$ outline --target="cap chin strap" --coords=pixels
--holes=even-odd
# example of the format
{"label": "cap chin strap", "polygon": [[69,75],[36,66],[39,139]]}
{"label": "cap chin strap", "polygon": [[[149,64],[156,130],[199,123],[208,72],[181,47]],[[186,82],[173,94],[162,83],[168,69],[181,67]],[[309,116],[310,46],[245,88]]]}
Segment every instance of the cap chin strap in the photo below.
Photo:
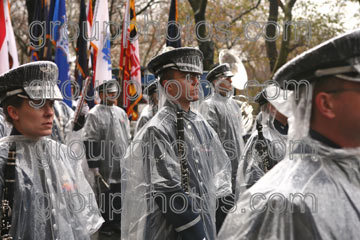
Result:
{"label": "cap chin strap", "polygon": [[316,77],[320,77],[330,75],[334,75],[344,73],[356,72],[354,68],[351,66],[344,66],[340,67],[337,67],[325,69],[320,69],[315,71],[315,75]]}
{"label": "cap chin strap", "polygon": [[17,94],[18,97],[25,99],[29,99],[29,97],[25,95],[21,94]]}
{"label": "cap chin strap", "polygon": [[17,89],[15,90],[9,91],[6,93],[6,97],[15,96],[13,95],[18,95],[19,93],[23,93],[24,92],[23,89]]}
{"label": "cap chin strap", "polygon": [[355,76],[357,77],[352,77],[341,74],[337,74],[339,75],[335,75],[336,77],[344,80],[351,81],[360,82],[360,75]]}
{"label": "cap chin strap", "polygon": [[360,75],[355,76],[353,77],[345,75],[343,74],[350,73],[358,72],[351,66],[343,66],[341,67],[337,67],[325,69],[320,69],[315,71],[315,76],[318,77],[333,75],[337,77],[338,78],[349,81],[353,81],[360,82]]}
{"label": "cap chin strap", "polygon": [[15,95],[19,97],[29,99],[27,98],[30,98],[25,95],[20,94],[25,92],[24,91],[23,89],[14,89],[16,90],[9,91],[1,98],[0,99],[0,103],[1,103],[7,98],[12,96],[16,96]]}

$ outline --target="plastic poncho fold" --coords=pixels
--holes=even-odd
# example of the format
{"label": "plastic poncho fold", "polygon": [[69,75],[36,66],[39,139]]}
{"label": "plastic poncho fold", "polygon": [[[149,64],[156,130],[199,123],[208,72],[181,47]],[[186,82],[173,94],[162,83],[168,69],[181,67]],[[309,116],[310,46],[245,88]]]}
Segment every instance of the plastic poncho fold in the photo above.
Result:
{"label": "plastic poncho fold", "polygon": [[12,125],[8,122],[7,123],[6,118],[2,108],[0,106],[0,138],[5,137],[10,135],[12,129]]}
{"label": "plastic poncho fold", "polygon": [[235,101],[230,97],[220,96],[222,95],[213,92],[210,97],[206,100],[202,102],[198,110],[213,128],[218,135],[222,145],[226,151],[227,155],[231,161],[232,169],[232,185],[235,190],[236,176],[239,163],[242,157],[242,152],[244,149],[244,144],[242,136],[243,134],[243,129],[241,117],[241,112],[240,108]]}
{"label": "plastic poncho fold", "polygon": [[228,215],[219,234],[219,239],[229,240],[234,239],[281,239],[285,240],[300,239],[358,239],[360,224],[359,218],[360,214],[359,192],[360,184],[360,148],[348,150],[330,148],[315,140],[309,139],[302,139],[307,153],[294,151],[289,157],[281,161],[241,196],[233,212]]}
{"label": "plastic poncho fold", "polygon": [[[128,149],[122,169],[122,221],[121,225],[122,239],[179,239],[179,235],[174,231],[174,227],[168,222],[153,197],[155,193],[182,192],[181,183],[180,163],[177,156],[176,133],[176,108],[173,103],[167,102],[137,135]],[[215,239],[215,218],[216,198],[231,194],[231,169],[230,162],[215,132],[200,114],[189,111],[184,114],[184,120],[186,149],[185,151],[190,172],[190,194],[186,196],[192,200],[194,210],[198,211],[204,223],[207,239]]]}
{"label": "plastic poncho fold", "polygon": [[136,135],[136,133],[140,131],[140,130],[154,115],[154,106],[150,104],[147,104],[143,109],[138,120],[135,128],[135,133],[134,135]]}
{"label": "plastic poncho fold", "polygon": [[[11,236],[15,239],[31,239],[35,240],[44,239],[65,239],[69,240],[90,239],[90,235],[97,231],[100,227],[103,221],[99,212],[94,194],[82,171],[80,158],[69,148],[59,143],[47,138],[41,138],[37,141],[29,139],[23,136],[11,136],[0,139],[0,184],[2,189],[4,186],[4,169],[8,156],[9,146],[15,142],[16,148],[16,179],[14,195],[14,202],[12,210],[12,227],[10,231]],[[0,195],[3,198],[1,190]]]}
{"label": "plastic poncho fold", "polygon": [[120,183],[120,160],[124,157],[131,138],[130,131],[130,124],[127,116],[124,110],[116,106],[108,106],[101,104],[99,104],[90,110],[86,117],[86,121],[82,131],[84,141],[92,141],[100,144],[101,148],[100,155],[93,159],[88,159],[88,161],[100,161],[100,172],[104,178],[109,183]]}
{"label": "plastic poncho fold", "polygon": [[360,196],[359,190],[360,184],[360,148],[337,149],[329,147],[323,143],[309,137],[312,102],[313,83],[307,88],[301,88],[299,92],[299,99],[292,99],[292,114],[288,120],[289,126],[289,132],[285,158],[274,167],[253,186],[242,194],[233,211],[227,217],[219,234],[219,239],[281,239],[285,240],[300,239],[357,239],[360,225],[360,205],[358,200]]}
{"label": "plastic poncho fold", "polygon": [[256,149],[256,144],[261,144],[265,147],[266,146],[267,153],[271,161],[278,162],[282,160],[285,157],[286,153],[287,135],[283,135],[277,131],[273,124],[274,117],[275,113],[270,113],[265,108],[258,116],[256,121],[260,121],[262,126],[262,130],[265,141],[258,141],[258,132],[256,128],[255,128],[247,142],[244,149],[243,161],[240,162],[237,173],[237,181],[236,196],[238,197],[245,191],[257,182],[261,177],[265,175],[265,171],[264,167],[263,158],[264,156],[259,155]]}
{"label": "plastic poncho fold", "polygon": [[71,120],[73,119],[74,115],[74,111],[65,103],[61,101],[55,101],[54,104],[54,115],[53,128],[51,136],[52,139],[61,143],[65,144],[67,139],[67,135],[72,132],[72,127]]}

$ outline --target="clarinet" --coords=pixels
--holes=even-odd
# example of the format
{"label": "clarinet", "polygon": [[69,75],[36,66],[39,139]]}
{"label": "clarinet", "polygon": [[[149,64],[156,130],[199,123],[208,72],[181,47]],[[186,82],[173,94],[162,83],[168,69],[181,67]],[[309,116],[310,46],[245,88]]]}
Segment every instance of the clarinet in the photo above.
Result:
{"label": "clarinet", "polygon": [[269,171],[271,169],[270,162],[270,158],[268,153],[268,149],[266,140],[263,135],[263,131],[262,130],[263,127],[257,120],[256,124],[256,128],[258,132],[258,141],[259,141],[263,142],[266,146],[265,147],[262,143],[261,145],[257,144],[256,144],[255,148],[258,152],[262,159],[265,173]]}
{"label": "clarinet", "polygon": [[177,133],[176,131],[177,137],[178,157],[180,162],[181,170],[181,186],[185,193],[189,194],[190,186],[190,177],[188,163],[185,155],[184,142],[185,144],[184,127],[184,121],[183,117],[184,111],[180,109],[177,112]]}
{"label": "clarinet", "polygon": [[1,206],[2,213],[1,216],[1,224],[0,235],[2,240],[11,240],[13,239],[10,235],[11,222],[13,201],[14,197],[15,179],[16,154],[16,146],[14,142],[9,149],[7,162],[4,170],[4,174],[5,184],[2,191],[3,195]]}

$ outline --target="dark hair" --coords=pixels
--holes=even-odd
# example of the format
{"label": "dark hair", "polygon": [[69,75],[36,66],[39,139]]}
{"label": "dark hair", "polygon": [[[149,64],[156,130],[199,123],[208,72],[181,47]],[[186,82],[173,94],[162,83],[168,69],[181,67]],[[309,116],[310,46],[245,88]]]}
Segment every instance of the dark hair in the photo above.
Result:
{"label": "dark hair", "polygon": [[5,113],[5,118],[9,123],[13,123],[11,118],[7,110],[8,106],[12,106],[16,108],[20,108],[22,104],[24,101],[24,99],[19,97],[15,95],[16,96],[11,96],[7,98],[3,101],[1,105],[3,109],[4,115]]}
{"label": "dark hair", "polygon": [[311,119],[311,123],[313,120],[314,112],[316,107],[315,106],[315,101],[316,97],[320,92],[324,92],[336,90],[342,88],[344,85],[344,80],[340,79],[335,76],[324,76],[326,77],[322,77],[315,80],[314,88],[313,93],[312,102]]}
{"label": "dark hair", "polygon": [[315,80],[315,81],[313,97],[315,98],[316,95],[321,92],[331,91],[339,89],[343,87],[344,85],[344,80],[340,79],[335,76],[326,76]]}
{"label": "dark hair", "polygon": [[177,70],[168,68],[168,69],[163,70],[159,75],[160,77],[160,83],[163,87],[164,84],[162,83],[166,80],[171,80],[175,77],[173,77],[174,75],[174,71],[178,71]]}

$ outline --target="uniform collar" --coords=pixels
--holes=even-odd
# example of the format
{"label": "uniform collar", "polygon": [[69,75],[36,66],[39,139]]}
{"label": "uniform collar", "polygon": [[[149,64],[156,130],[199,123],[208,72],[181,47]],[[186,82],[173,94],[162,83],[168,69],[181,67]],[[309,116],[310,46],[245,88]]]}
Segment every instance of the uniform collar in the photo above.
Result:
{"label": "uniform collar", "polygon": [[316,131],[312,129],[310,129],[309,133],[311,137],[312,138],[330,147],[339,149],[342,147],[337,144],[333,142],[333,141],[322,135]]}
{"label": "uniform collar", "polygon": [[22,133],[21,133],[14,127],[13,127],[11,132],[10,135],[22,135]]}
{"label": "uniform collar", "polygon": [[[171,109],[176,113],[178,110],[178,106],[174,103],[168,100],[166,100],[166,102],[164,104],[165,107],[169,107]],[[188,112],[184,111],[184,117],[191,118],[195,118],[196,114],[192,111],[191,110],[190,108]]]}
{"label": "uniform collar", "polygon": [[287,135],[288,133],[288,125],[285,125],[281,123],[281,122],[276,119],[274,119],[273,124],[275,128],[279,133],[283,135]]}

